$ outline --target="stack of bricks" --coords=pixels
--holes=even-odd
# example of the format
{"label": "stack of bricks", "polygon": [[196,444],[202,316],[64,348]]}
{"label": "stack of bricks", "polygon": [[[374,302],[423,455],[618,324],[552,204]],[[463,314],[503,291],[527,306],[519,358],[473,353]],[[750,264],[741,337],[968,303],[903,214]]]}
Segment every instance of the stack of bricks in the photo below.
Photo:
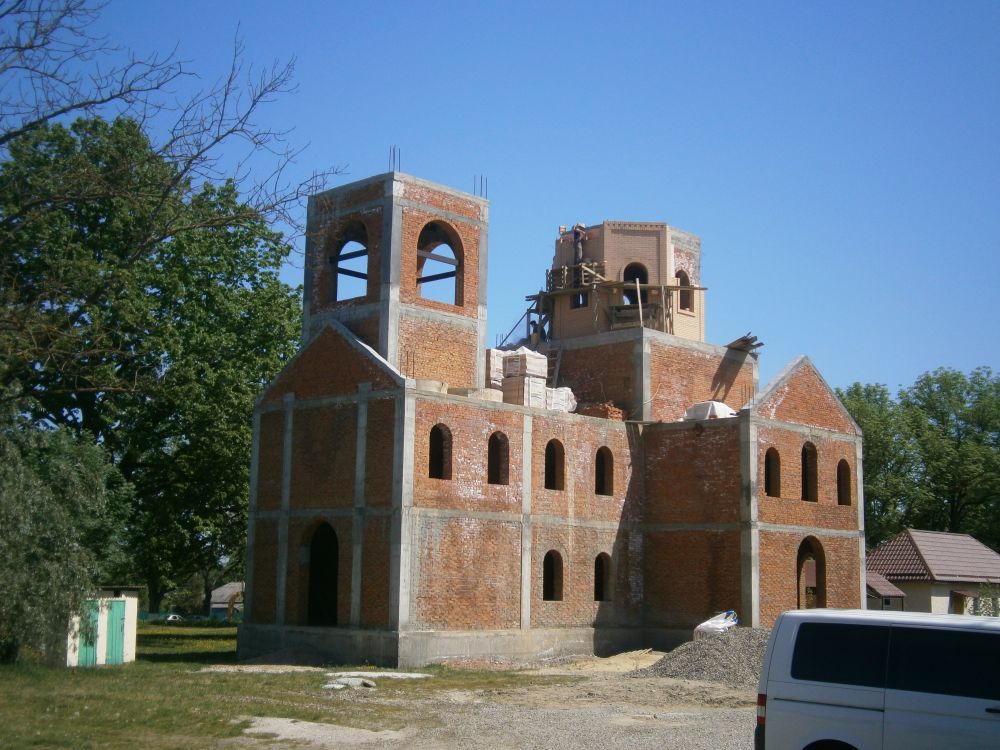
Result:
{"label": "stack of bricks", "polygon": [[502,387],[504,402],[537,408],[546,408],[546,385],[548,366],[548,359],[543,355],[523,347],[515,352],[507,353],[503,360],[504,377]]}

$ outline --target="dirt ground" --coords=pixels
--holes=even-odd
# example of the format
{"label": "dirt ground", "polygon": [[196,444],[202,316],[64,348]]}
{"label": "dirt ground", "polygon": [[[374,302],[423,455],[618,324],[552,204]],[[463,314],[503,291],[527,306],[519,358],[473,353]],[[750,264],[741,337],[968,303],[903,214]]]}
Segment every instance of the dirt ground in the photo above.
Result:
{"label": "dirt ground", "polygon": [[[433,699],[421,698],[416,707],[432,727],[376,730],[257,716],[232,748],[292,747],[319,750],[338,748],[415,748],[425,750],[440,748],[569,748],[658,747],[736,749],[751,748],[755,695],[752,691],[734,690],[717,684],[667,678],[632,678],[625,673],[655,663],[663,653],[639,650],[607,658],[591,657],[531,669],[529,673],[575,678],[562,683],[477,691],[445,690],[433,693]],[[275,667],[244,665],[225,668],[243,671],[274,671]],[[381,701],[375,691],[368,691],[364,700]],[[485,664],[466,664],[481,669]]]}

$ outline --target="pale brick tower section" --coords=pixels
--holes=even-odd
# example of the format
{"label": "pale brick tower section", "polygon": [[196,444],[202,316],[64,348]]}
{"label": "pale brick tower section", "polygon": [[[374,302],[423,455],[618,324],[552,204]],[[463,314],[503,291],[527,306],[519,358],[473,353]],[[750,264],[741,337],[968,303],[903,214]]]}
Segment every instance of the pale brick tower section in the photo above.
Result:
{"label": "pale brick tower section", "polygon": [[583,238],[578,249],[574,230],[562,231],[556,241],[552,267],[547,274],[545,292],[541,295],[538,312],[546,327],[545,333],[555,340],[636,327],[641,316],[643,327],[700,342],[705,340],[705,289],[700,286],[701,268],[701,248],[698,236],[659,222],[605,221],[600,224],[583,228]]}
{"label": "pale brick tower section", "polygon": [[486,345],[486,305],[488,204],[484,199],[393,171],[321,193],[309,199],[306,254],[303,345],[307,344],[331,319],[341,322],[407,378],[442,380],[452,387],[481,387],[484,379],[482,353]]}

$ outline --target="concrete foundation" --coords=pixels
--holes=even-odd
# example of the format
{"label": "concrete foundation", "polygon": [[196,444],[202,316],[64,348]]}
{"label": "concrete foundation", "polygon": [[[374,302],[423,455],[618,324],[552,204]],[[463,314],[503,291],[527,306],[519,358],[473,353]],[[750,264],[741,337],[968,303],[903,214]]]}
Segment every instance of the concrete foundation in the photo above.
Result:
{"label": "concrete foundation", "polygon": [[399,632],[338,628],[275,626],[243,623],[239,628],[238,653],[240,659],[260,658],[273,653],[283,664],[298,658],[304,660],[319,655],[331,663],[346,664],[366,663],[386,667],[412,668],[453,659],[492,660],[523,662],[569,656],[608,655],[641,648],[668,650],[691,638],[690,630],[628,628],[554,628],[531,630],[461,631],[426,631]]}

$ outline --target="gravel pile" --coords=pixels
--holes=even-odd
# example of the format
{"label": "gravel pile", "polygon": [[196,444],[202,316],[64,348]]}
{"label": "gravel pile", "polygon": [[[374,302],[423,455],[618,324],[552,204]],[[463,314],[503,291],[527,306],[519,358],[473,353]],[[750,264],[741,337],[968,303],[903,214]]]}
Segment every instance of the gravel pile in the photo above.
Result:
{"label": "gravel pile", "polygon": [[683,644],[666,654],[656,664],[627,674],[633,677],[668,677],[721,683],[730,687],[740,689],[753,689],[757,686],[763,657],[770,632],[768,629],[737,627],[726,632]]}

